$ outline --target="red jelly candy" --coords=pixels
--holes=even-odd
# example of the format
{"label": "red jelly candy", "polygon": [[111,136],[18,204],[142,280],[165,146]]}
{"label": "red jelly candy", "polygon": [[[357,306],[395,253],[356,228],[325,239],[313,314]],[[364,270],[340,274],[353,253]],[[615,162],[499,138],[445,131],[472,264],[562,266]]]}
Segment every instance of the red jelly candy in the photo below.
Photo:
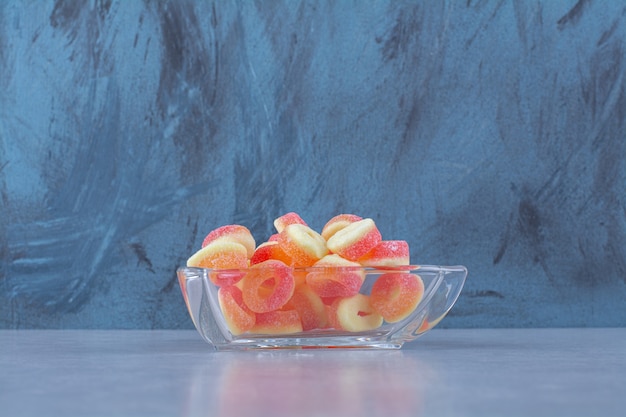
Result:
{"label": "red jelly candy", "polygon": [[227,240],[216,240],[202,248],[190,257],[187,262],[187,266],[192,267],[198,267],[216,269],[244,269],[248,267],[247,249],[239,243]]}
{"label": "red jelly candy", "polygon": [[280,247],[292,260],[292,264],[296,267],[307,267],[312,265],[328,253],[325,240],[316,232],[307,226],[300,224],[290,224],[283,229],[278,235],[277,240]]}
{"label": "red jelly candy", "polygon": [[337,254],[349,260],[356,260],[374,248],[382,239],[380,232],[372,219],[363,219],[350,224],[338,231],[328,239],[327,244],[328,249],[333,253]]}
{"label": "red jelly candy", "polygon": [[326,327],[327,319],[325,306],[320,297],[315,293],[305,284],[303,285],[297,286],[291,299],[288,303],[288,306],[296,310],[299,314],[303,331]]}
{"label": "red jelly candy", "polygon": [[279,260],[283,262],[288,265],[292,264],[291,263],[291,259],[279,246],[277,241],[269,241],[261,244],[257,247],[253,255],[250,260],[250,264],[253,265],[263,262],[270,259]]}
{"label": "red jelly candy", "polygon": [[306,277],[306,282],[313,292],[324,298],[341,297],[347,297],[352,296],[358,293],[364,280],[364,272],[360,264],[343,259],[338,255],[334,254],[326,256],[316,263]]}
{"label": "red jelly candy", "polygon": [[326,240],[330,239],[336,232],[344,228],[350,224],[363,219],[361,217],[353,214],[340,214],[330,219],[324,226],[321,233],[322,237]]}
{"label": "red jelly candy", "polygon": [[337,299],[330,307],[329,312],[329,321],[334,328],[354,332],[358,332],[372,330],[381,326],[383,322],[383,318],[378,312],[374,310],[370,303],[370,297],[363,294],[357,294],[351,297]]}
{"label": "red jelly candy", "polygon": [[256,245],[255,240],[248,228],[241,225],[225,225],[211,231],[203,240],[202,247],[204,247],[213,242],[219,239],[223,239],[228,240],[242,244],[246,248],[247,252],[248,258],[252,256]]}
{"label": "red jelly candy", "polygon": [[252,333],[267,334],[288,334],[302,332],[303,330],[299,315],[296,310],[276,310],[257,314],[255,324],[251,330]]}
{"label": "red jelly candy", "polygon": [[223,287],[218,290],[218,299],[220,307],[227,325],[233,335],[238,335],[250,330],[255,325],[255,313],[253,312],[244,304],[241,291],[236,286],[230,286],[228,287]]}
{"label": "red jelly candy", "polygon": [[276,229],[280,233],[286,227],[291,224],[299,224],[307,226],[306,222],[295,212],[291,212],[283,215],[275,219],[273,223]]}
{"label": "red jelly candy", "polygon": [[408,243],[402,240],[390,240],[388,241],[382,241],[368,252],[357,260],[361,265],[366,266],[378,267],[389,266],[405,266],[410,264],[410,253]]}
{"label": "red jelly candy", "polygon": [[370,302],[373,308],[388,322],[397,322],[409,316],[415,309],[421,300],[424,292],[424,286],[420,277],[415,274],[394,272],[394,273],[381,274],[373,285],[370,296]]}
{"label": "red jelly candy", "polygon": [[295,284],[293,273],[293,269],[278,260],[268,260],[251,266],[242,281],[242,287],[243,299],[246,305],[253,311],[257,313],[263,313],[279,309],[290,299],[294,292]]}

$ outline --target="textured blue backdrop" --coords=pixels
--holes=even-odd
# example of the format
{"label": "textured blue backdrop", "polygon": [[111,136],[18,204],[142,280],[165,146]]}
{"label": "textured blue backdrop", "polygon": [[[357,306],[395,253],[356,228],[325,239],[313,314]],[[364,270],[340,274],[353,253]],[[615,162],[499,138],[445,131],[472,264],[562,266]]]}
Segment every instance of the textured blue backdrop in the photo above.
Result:
{"label": "textured blue backdrop", "polygon": [[347,211],[375,219],[384,236],[409,240],[414,263],[465,264],[471,272],[460,301],[442,326],[620,326],[626,324],[626,7],[625,1],[335,1],[331,2],[283,1],[55,1],[40,2],[0,1],[0,327],[191,328],[174,273],[212,228],[232,222],[247,225],[260,241],[269,236],[275,216],[296,210],[317,230],[334,214]]}

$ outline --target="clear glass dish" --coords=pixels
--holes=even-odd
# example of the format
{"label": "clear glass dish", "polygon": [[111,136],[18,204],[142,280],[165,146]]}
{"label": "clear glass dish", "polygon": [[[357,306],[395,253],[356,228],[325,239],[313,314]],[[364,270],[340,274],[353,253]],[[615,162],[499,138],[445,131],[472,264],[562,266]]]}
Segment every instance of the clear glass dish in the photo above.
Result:
{"label": "clear glass dish", "polygon": [[[369,297],[374,284],[382,275],[397,274],[411,274],[417,276],[423,284],[423,293],[416,307],[406,317],[394,322],[383,321],[377,328],[360,331],[350,331],[335,327],[319,328],[291,333],[273,333],[248,331],[240,334],[233,334],[229,328],[218,299],[219,286],[214,283],[216,274],[226,277],[236,277],[245,275],[249,270],[213,270],[204,268],[182,267],[177,270],[177,274],[184,299],[192,320],[199,333],[215,350],[253,349],[306,348],[355,348],[400,349],[404,343],[414,340],[436,326],[446,315],[454,305],[464,285],[467,275],[467,269],[463,266],[442,266],[420,265],[382,268],[359,267],[349,269],[364,277],[359,293]],[[346,268],[339,267],[331,268],[292,268],[293,273],[303,279],[311,274],[338,274],[345,273]]]}

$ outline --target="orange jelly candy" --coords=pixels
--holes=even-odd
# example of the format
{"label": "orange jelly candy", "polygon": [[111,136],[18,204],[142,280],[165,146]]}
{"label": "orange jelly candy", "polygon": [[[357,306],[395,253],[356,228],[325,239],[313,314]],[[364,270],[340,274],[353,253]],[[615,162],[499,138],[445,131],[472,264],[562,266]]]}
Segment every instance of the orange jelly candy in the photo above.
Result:
{"label": "orange jelly candy", "polygon": [[358,259],[359,263],[364,266],[371,266],[375,267],[388,266],[405,266],[410,264],[410,255],[409,246],[406,241],[396,240],[382,241],[367,253]]}
{"label": "orange jelly candy", "polygon": [[383,322],[383,317],[376,311],[372,307],[370,303],[370,297],[363,294],[357,294],[351,297],[337,299],[329,308],[329,320],[333,328],[354,332],[366,331],[375,329],[381,326]]}
{"label": "orange jelly candy", "polygon": [[327,298],[338,297],[347,297],[352,296],[358,293],[364,281],[364,273],[361,268],[360,264],[343,259],[338,255],[333,254],[326,256],[314,264],[315,271],[309,272],[306,278],[307,285],[317,294],[321,297]]}
{"label": "orange jelly candy", "polygon": [[295,212],[291,212],[283,215],[274,220],[273,224],[274,224],[276,230],[280,233],[286,227],[291,224],[299,224],[307,226],[306,222]]}
{"label": "orange jelly candy", "polygon": [[210,271],[209,275],[209,279],[216,285],[220,287],[224,287],[234,285],[241,281],[241,280],[245,275],[245,270],[237,270],[235,269],[231,270],[228,269],[224,270],[214,270]]}
{"label": "orange jelly candy", "polygon": [[349,224],[336,232],[328,239],[327,244],[328,249],[333,253],[337,254],[349,260],[356,260],[371,250],[383,239],[377,227],[372,219],[366,218]]}
{"label": "orange jelly candy", "polygon": [[248,257],[251,257],[255,249],[256,243],[254,238],[249,229],[244,226],[235,224],[231,225],[225,225],[211,231],[203,240],[202,247],[204,247],[213,242],[219,239],[229,240],[241,244],[246,248]]}
{"label": "orange jelly candy", "polygon": [[189,258],[187,262],[187,266],[192,267],[197,267],[217,269],[244,269],[248,267],[247,249],[239,243],[227,240],[217,240],[210,243],[198,251]]}
{"label": "orange jelly candy", "polygon": [[266,241],[268,242],[261,243],[256,249],[253,255],[250,260],[250,264],[253,265],[263,262],[270,259],[279,260],[283,262],[288,265],[292,264],[291,263],[291,259],[279,246],[277,241]]}
{"label": "orange jelly candy", "polygon": [[331,237],[338,231],[344,228],[350,224],[363,219],[361,217],[353,214],[340,214],[330,219],[324,226],[321,233],[322,237],[327,240]]}
{"label": "orange jelly candy", "polygon": [[221,287],[218,292],[218,299],[220,307],[227,325],[233,335],[238,335],[250,330],[255,325],[255,313],[253,312],[244,304],[241,291],[235,286]]}
{"label": "orange jelly candy", "polygon": [[263,313],[279,309],[287,303],[293,294],[295,286],[293,273],[293,269],[278,260],[268,260],[252,266],[247,271],[245,276],[242,281],[243,302],[253,311],[257,313]]}
{"label": "orange jelly candy", "polygon": [[315,293],[305,284],[297,286],[291,299],[288,303],[287,306],[296,310],[299,314],[303,331],[326,327],[327,321],[326,308],[320,297]]}
{"label": "orange jelly candy", "polygon": [[303,331],[302,325],[297,311],[293,310],[277,310],[256,314],[256,321],[254,325],[251,329],[251,333],[268,334],[289,334]]}
{"label": "orange jelly candy", "polygon": [[292,260],[292,264],[296,267],[307,267],[312,265],[328,253],[325,240],[316,232],[307,226],[300,224],[289,224],[278,234],[277,241],[280,247]]}
{"label": "orange jelly candy", "polygon": [[[187,266],[209,268],[209,278],[218,288],[218,300],[226,325],[234,336],[246,333],[271,334],[287,334],[319,329],[334,329],[356,332],[372,330],[382,325],[384,321],[391,323],[401,321],[414,312],[424,295],[424,285],[420,277],[405,270],[410,261],[408,242],[399,240],[382,240],[382,236],[373,220],[352,214],[340,214],[330,219],[319,233],[314,230],[295,212],[289,212],[275,219],[274,224],[277,232],[257,246],[253,236],[245,226],[233,224],[220,227],[206,235],[201,248],[187,260]],[[380,276],[366,291],[362,291],[365,275],[364,267],[378,268]],[[441,317],[430,323],[425,320],[420,331],[434,325]]]}
{"label": "orange jelly candy", "polygon": [[392,323],[400,321],[409,316],[415,309],[421,300],[424,292],[424,287],[423,282],[419,276],[415,274],[394,272],[380,275],[372,287],[370,298],[370,302],[373,308],[388,322]]}

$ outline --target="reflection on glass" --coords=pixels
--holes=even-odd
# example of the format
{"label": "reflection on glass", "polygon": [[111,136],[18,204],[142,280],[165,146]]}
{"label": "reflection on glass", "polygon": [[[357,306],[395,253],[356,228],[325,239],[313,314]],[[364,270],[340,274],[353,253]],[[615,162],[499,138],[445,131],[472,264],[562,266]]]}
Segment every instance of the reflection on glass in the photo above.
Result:
{"label": "reflection on glass", "polygon": [[423,388],[434,376],[434,372],[422,363],[400,351],[381,352],[377,351],[330,350],[311,353],[303,351],[264,352],[210,355],[213,359],[203,367],[199,367],[190,382],[183,415],[190,416],[204,415],[209,416],[283,416],[334,415],[361,417],[371,415],[408,416],[418,416],[422,414]]}

